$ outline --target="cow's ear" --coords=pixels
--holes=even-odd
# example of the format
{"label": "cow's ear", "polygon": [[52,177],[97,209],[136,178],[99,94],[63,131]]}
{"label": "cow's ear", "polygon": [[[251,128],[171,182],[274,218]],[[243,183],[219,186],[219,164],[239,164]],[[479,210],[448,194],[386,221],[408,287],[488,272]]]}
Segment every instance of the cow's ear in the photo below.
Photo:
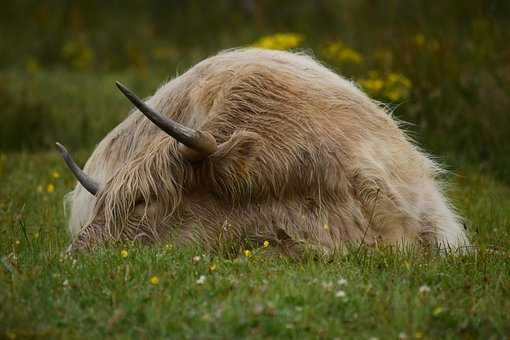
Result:
{"label": "cow's ear", "polygon": [[244,167],[248,166],[258,154],[259,151],[262,145],[262,138],[256,133],[242,130],[234,132],[227,141],[219,145],[217,151],[213,154],[210,157],[211,162],[214,163],[215,168],[224,168],[224,170],[230,169],[233,171],[242,171]]}
{"label": "cow's ear", "polygon": [[209,168],[213,171],[209,174],[213,177],[212,180],[223,190],[230,190],[226,188],[232,185],[239,186],[249,186],[255,170],[255,161],[261,150],[263,142],[260,136],[256,133],[242,130],[232,134],[228,140],[218,146],[218,150],[213,154],[209,156]]}

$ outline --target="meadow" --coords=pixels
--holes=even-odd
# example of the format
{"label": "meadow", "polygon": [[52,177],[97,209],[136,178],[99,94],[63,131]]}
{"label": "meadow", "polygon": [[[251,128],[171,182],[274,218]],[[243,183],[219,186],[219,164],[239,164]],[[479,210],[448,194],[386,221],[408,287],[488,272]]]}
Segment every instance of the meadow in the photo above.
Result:
{"label": "meadow", "polygon": [[[509,30],[502,29],[510,22],[510,7],[503,1],[442,2],[429,7],[428,2],[318,1],[244,1],[242,6],[226,0],[210,5],[193,3],[131,2],[119,9],[114,2],[78,1],[58,7],[47,1],[21,1],[7,5],[0,15],[0,26],[6,34],[0,46],[0,164],[0,338],[277,338],[428,339],[432,338],[507,339],[510,333],[510,152],[510,105]],[[237,257],[205,253],[200,249],[186,249],[164,244],[152,247],[126,245],[68,255],[65,251],[70,242],[62,198],[76,183],[53,147],[55,140],[69,146],[79,164],[83,164],[97,142],[128,113],[130,106],[113,86],[118,79],[146,98],[160,85],[193,64],[222,49],[241,46],[297,50],[307,52],[354,82],[375,99],[386,103],[417,143],[447,168],[448,195],[464,220],[474,251],[465,255],[442,256],[433,250],[415,249],[400,252],[387,248],[354,247],[347,255],[296,260],[266,255],[266,249],[238,249]]]}
{"label": "meadow", "polygon": [[[505,338],[510,332],[510,254],[510,188],[475,170],[456,176],[450,196],[468,222],[468,231],[477,251],[469,255],[442,256],[432,251],[417,250],[399,253],[386,248],[354,248],[349,255],[322,259],[309,258],[299,261],[264,255],[264,249],[240,249],[238,257],[205,254],[198,249],[183,249],[165,245],[153,247],[117,247],[69,256],[64,252],[69,243],[61,197],[74,185],[74,180],[55,152],[1,154],[0,163],[0,227],[2,231],[0,275],[0,330],[5,338],[91,338],[103,337],[124,338],[231,338],[235,337],[274,338],[398,338],[403,339],[448,338]],[[87,156],[81,152],[80,160]]]}

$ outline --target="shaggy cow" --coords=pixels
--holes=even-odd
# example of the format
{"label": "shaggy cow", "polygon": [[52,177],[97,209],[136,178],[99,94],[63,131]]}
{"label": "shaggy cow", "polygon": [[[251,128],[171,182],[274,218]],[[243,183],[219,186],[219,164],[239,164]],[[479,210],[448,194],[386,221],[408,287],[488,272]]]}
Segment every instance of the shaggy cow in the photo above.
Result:
{"label": "shaggy cow", "polygon": [[106,243],[137,240],[143,243],[165,242],[200,246],[210,251],[256,246],[266,240],[283,250],[309,248],[331,252],[345,249],[352,244],[387,244],[391,245],[432,244],[455,249],[469,245],[463,229],[443,194],[438,179],[441,169],[411,142],[385,108],[371,100],[353,84],[305,55],[293,53],[255,49],[225,51],[203,61],[164,85],[144,103],[119,82],[118,87],[137,108],[100,142],[82,171],[74,162],[63,146],[57,145],[79,182],[70,196],[71,206],[69,227],[73,238],[72,249],[88,248]]}

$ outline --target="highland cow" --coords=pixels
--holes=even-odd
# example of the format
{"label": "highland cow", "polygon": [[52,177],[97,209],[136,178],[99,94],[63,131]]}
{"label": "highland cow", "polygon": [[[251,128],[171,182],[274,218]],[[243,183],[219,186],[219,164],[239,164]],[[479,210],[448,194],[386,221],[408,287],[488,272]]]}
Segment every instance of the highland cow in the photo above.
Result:
{"label": "highland cow", "polygon": [[69,198],[71,206],[69,228],[73,238],[72,249],[89,248],[114,242],[136,241],[146,244],[167,242],[178,245],[198,245],[209,251],[258,246],[267,239],[274,248],[289,253],[304,249],[315,249],[326,252],[345,251],[351,245],[437,245],[442,248],[458,249],[469,244],[458,218],[442,192],[440,167],[414,145],[385,107],[372,100],[352,83],[303,54],[249,48],[226,51],[203,61],[164,85],[144,103],[119,82],[118,87],[137,108],[100,142],[82,171],[59,143],[59,148],[78,181]]}

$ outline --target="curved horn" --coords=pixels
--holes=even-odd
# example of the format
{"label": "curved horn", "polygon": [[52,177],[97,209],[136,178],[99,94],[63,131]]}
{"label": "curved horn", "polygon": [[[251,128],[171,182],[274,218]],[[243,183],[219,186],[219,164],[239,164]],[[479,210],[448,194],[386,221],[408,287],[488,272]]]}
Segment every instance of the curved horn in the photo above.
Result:
{"label": "curved horn", "polygon": [[75,162],[65,147],[61,144],[57,142],[56,144],[64,160],[69,168],[76,178],[85,189],[90,193],[95,196],[99,190],[99,184],[86,174],[83,171]]}
{"label": "curved horn", "polygon": [[118,81],[117,80],[116,85],[119,89],[144,115],[156,125],[179,142],[193,150],[183,150],[186,157],[196,160],[206,157],[217,150],[217,144],[215,139],[210,133],[192,129],[182,125],[163,115],[155,111],[149,107],[130,90]]}

